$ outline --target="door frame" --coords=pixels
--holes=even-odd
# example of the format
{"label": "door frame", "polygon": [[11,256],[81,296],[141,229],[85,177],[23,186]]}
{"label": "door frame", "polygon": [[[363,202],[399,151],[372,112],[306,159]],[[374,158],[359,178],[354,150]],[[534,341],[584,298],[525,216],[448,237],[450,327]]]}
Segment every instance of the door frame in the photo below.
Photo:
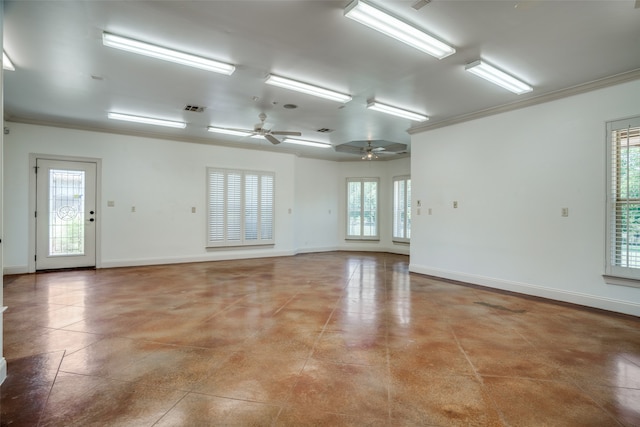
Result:
{"label": "door frame", "polygon": [[35,171],[37,159],[84,162],[96,164],[96,207],[98,215],[98,220],[96,226],[95,247],[96,263],[96,268],[101,268],[102,264],[101,249],[102,219],[102,199],[101,188],[102,166],[102,159],[96,158],[57,155],[34,153],[29,153],[29,198],[28,202],[30,219],[29,221],[28,240],[28,261],[27,272],[32,273],[36,272],[36,264],[35,260],[36,252],[36,220],[35,216],[36,206],[36,175]]}

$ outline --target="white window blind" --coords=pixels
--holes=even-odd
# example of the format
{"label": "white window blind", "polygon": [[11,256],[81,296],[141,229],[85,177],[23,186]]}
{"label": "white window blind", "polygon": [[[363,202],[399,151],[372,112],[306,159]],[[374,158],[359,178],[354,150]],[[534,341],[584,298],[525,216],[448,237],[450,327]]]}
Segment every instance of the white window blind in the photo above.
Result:
{"label": "white window blind", "polygon": [[214,168],[207,168],[207,195],[208,199],[207,222],[207,247],[274,244],[274,188],[275,174],[271,172],[243,171]]}
{"label": "white window blind", "polygon": [[612,276],[633,279],[640,279],[640,117],[624,120],[607,123],[608,168],[607,227],[607,251],[606,274]]}
{"label": "white window blind", "polygon": [[379,239],[378,210],[379,187],[377,178],[347,178],[347,239],[356,239],[375,240]]}
{"label": "white window blind", "polygon": [[409,242],[411,231],[411,180],[409,176],[393,177],[393,222],[392,226],[393,230],[392,241]]}

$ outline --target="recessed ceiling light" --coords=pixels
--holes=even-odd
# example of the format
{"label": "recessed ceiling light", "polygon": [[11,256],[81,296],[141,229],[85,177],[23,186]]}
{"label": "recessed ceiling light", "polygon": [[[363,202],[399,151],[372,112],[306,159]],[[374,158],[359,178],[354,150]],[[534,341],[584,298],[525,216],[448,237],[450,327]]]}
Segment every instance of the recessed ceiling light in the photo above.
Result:
{"label": "recessed ceiling light", "polygon": [[513,92],[517,94],[521,94],[533,91],[533,88],[527,84],[486,63],[481,60],[478,60],[466,65],[465,69],[470,72],[493,83]]}
{"label": "recessed ceiling light", "polygon": [[327,99],[344,103],[349,102],[352,98],[351,96],[309,84],[271,74],[270,74],[265,82],[265,83],[276,86]]}
{"label": "recessed ceiling light", "polygon": [[369,101],[366,108],[405,118],[410,119],[410,120],[423,122],[428,120],[427,116],[395,107],[384,104],[374,101]]}
{"label": "recessed ceiling light", "polygon": [[331,144],[327,143],[320,142],[314,141],[304,140],[293,138],[286,137],[282,142],[289,143],[300,145],[310,146],[320,148],[331,148],[332,146]]}
{"label": "recessed ceiling light", "polygon": [[12,62],[9,58],[7,54],[3,51],[2,59],[3,61],[3,69],[13,71],[15,71],[15,68]]}
{"label": "recessed ceiling light", "polygon": [[113,34],[105,32],[103,34],[103,44],[106,46],[123,50],[159,59],[227,75],[231,75],[235,69],[233,65],[194,55],[131,39]]}
{"label": "recessed ceiling light", "polygon": [[409,45],[435,57],[441,59],[450,55],[456,52],[454,48],[438,40],[421,30],[362,0],[353,0],[346,8],[344,13],[345,17],[349,18]]}
{"label": "recessed ceiling light", "polygon": [[183,122],[172,121],[154,118],[145,117],[123,114],[121,113],[109,112],[107,116],[110,119],[126,121],[153,125],[169,127],[178,128],[185,128],[187,123]]}

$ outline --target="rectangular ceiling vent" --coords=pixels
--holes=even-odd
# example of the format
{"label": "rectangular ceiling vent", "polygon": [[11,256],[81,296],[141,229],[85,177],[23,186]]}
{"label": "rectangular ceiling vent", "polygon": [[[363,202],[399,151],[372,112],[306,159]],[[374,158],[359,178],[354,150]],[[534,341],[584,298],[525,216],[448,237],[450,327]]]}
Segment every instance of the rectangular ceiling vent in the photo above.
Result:
{"label": "rectangular ceiling vent", "polygon": [[325,128],[321,128],[317,130],[317,132],[324,133],[328,133],[333,132],[333,129]]}
{"label": "rectangular ceiling vent", "polygon": [[200,113],[204,111],[205,107],[198,106],[192,105],[187,105],[184,109],[185,111],[196,112]]}

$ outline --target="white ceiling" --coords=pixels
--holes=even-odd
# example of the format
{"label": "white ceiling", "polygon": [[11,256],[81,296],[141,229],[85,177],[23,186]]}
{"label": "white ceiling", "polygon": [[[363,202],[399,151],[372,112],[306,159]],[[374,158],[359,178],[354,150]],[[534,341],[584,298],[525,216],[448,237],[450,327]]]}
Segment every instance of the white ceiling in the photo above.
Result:
{"label": "white ceiling", "polygon": [[[302,131],[302,138],[340,144],[354,140],[384,140],[410,144],[410,132],[558,96],[593,82],[602,83],[640,77],[640,12],[633,1],[485,1],[435,0],[416,12],[411,6],[415,1],[374,1],[379,5],[455,47],[456,53],[440,61],[342,16],[348,0],[324,1],[4,1],[4,47],[17,69],[4,72],[4,104],[6,120],[139,134],[182,140],[295,153],[304,156],[338,160],[357,160],[358,156],[324,149],[281,144],[275,146],[264,140],[218,135],[206,131],[207,125],[252,129],[261,111],[268,115],[267,123],[277,130]],[[106,31],[237,65],[235,74],[227,77],[102,46],[101,32]],[[465,64],[481,58],[531,84],[535,90],[522,96],[513,94],[464,71]],[[269,72],[351,94],[354,100],[344,105],[263,84]],[[168,129],[107,120],[107,111],[187,121],[187,129]],[[369,98],[428,115],[430,120],[422,124],[365,109]],[[185,105],[205,106],[204,113],[185,112]],[[283,104],[297,104],[298,109],[284,109]],[[321,128],[333,129],[329,134],[316,132]]]}

